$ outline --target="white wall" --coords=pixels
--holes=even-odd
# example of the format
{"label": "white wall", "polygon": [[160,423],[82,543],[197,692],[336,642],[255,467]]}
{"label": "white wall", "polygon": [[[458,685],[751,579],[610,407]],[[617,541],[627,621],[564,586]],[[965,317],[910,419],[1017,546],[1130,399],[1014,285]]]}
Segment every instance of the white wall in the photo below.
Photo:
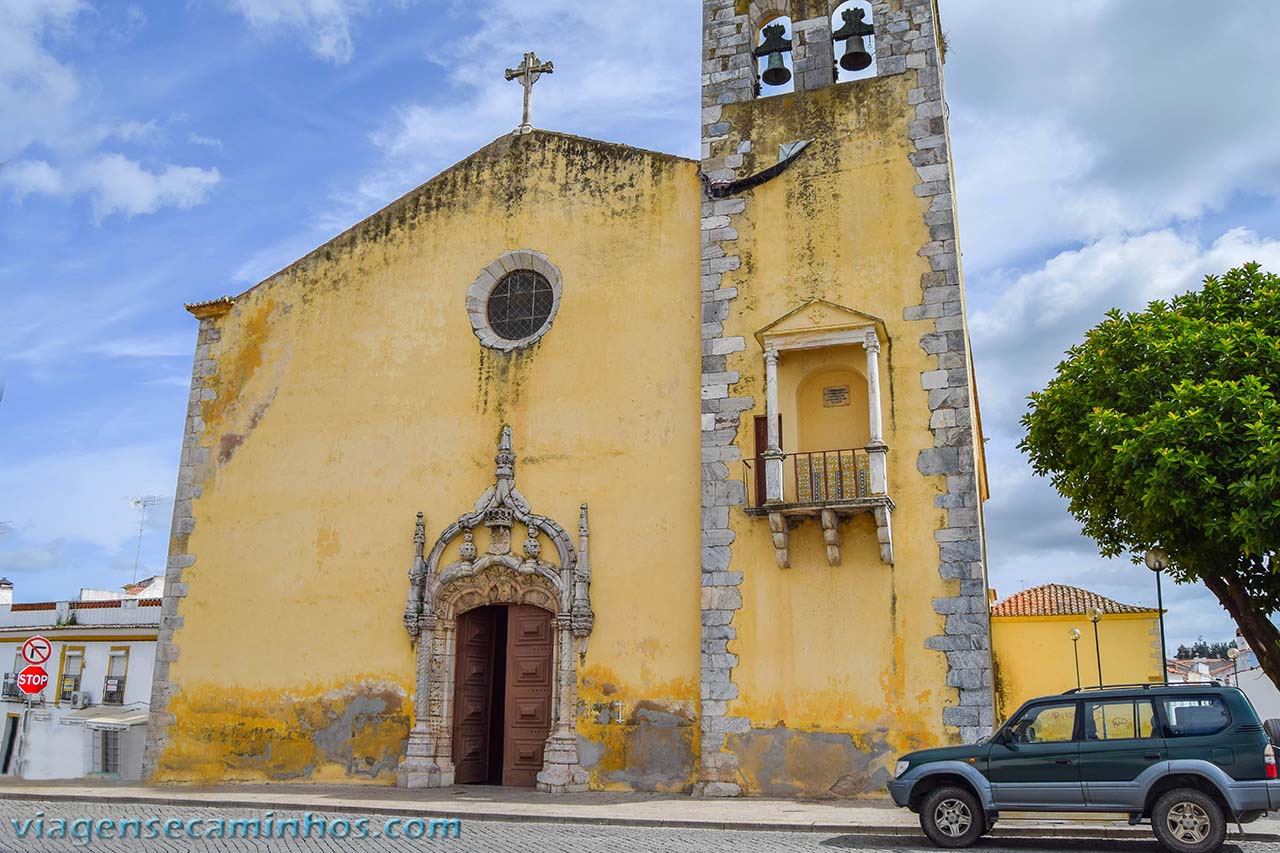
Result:
{"label": "white wall", "polygon": [[1280,718],[1280,692],[1260,667],[1239,672],[1238,677],[1239,686],[1249,699],[1261,719]]}

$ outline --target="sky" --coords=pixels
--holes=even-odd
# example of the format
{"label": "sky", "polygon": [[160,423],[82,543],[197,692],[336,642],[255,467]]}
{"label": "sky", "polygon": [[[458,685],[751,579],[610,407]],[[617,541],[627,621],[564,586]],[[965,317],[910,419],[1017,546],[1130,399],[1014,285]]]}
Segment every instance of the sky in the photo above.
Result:
{"label": "sky", "polygon": [[[700,6],[695,0],[108,0],[0,0],[0,523],[0,573],[15,581],[17,601],[74,597],[80,587],[115,587],[163,571],[196,326],[181,304],[240,292],[519,123],[521,92],[501,73],[530,49],[556,65],[534,92],[536,126],[695,157],[698,153]],[[1062,354],[1112,307],[1128,309],[1196,287],[1203,276],[1252,260],[1280,272],[1280,114],[1272,58],[1280,26],[1280,4],[1265,0],[1223,4],[1082,0],[1069,3],[941,0],[961,242],[992,493],[987,509],[990,576],[1000,597],[1039,583],[1064,581],[1130,603],[1155,605],[1154,577],[1143,568],[1101,559],[1046,481],[1035,478],[1016,446],[1027,395],[1047,382]],[[1205,589],[1165,583],[1169,644],[1231,637],[1233,625]],[[130,499],[158,495],[137,551],[140,518]]]}

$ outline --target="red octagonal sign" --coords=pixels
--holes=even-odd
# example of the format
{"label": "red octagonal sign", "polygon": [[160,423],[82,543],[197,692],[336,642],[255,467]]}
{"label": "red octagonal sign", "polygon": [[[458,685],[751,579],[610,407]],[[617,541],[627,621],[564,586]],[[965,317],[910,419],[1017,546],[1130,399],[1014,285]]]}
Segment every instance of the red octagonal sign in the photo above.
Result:
{"label": "red octagonal sign", "polygon": [[44,690],[49,681],[48,673],[43,667],[36,665],[29,665],[20,672],[17,677],[18,687],[27,695],[37,694]]}

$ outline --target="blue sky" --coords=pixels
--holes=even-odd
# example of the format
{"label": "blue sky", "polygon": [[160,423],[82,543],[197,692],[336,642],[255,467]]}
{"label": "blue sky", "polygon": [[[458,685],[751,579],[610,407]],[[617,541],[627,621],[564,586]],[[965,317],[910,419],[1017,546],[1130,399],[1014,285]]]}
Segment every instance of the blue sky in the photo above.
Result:
{"label": "blue sky", "polygon": [[[195,330],[181,303],[238,293],[518,123],[521,91],[501,75],[528,49],[557,64],[535,93],[535,125],[696,157],[700,4],[689,0],[186,0],[0,0],[0,381],[0,522],[0,572],[15,580],[19,601],[70,597],[81,586],[116,587],[132,578],[137,519],[130,497],[173,494]],[[1254,259],[1280,271],[1280,117],[1269,58],[1280,29],[1280,6],[1261,0],[1212,7],[1174,0],[1154,10],[1131,0],[1082,0],[1067,4],[942,0],[961,234],[993,492],[988,511],[992,581],[1001,595],[1050,579],[1083,585],[1128,602],[1155,603],[1150,573],[1098,557],[1046,483],[1034,479],[1014,446],[1026,394],[1043,384],[1062,352],[1113,305],[1127,308],[1195,286],[1202,275]],[[1210,595],[1199,588],[1166,586],[1171,645],[1197,637],[1226,638],[1233,629]],[[162,572],[171,501],[152,514],[143,543],[140,575]]]}

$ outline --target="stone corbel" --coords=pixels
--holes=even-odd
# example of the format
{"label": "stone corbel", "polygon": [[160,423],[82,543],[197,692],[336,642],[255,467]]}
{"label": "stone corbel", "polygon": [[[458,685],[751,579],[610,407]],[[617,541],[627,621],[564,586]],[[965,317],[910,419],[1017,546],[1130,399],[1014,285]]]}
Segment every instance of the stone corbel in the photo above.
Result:
{"label": "stone corbel", "polygon": [[780,569],[790,569],[789,542],[790,531],[799,524],[802,519],[786,516],[778,512],[769,512],[768,517],[777,564]]}
{"label": "stone corbel", "polygon": [[829,565],[836,567],[841,566],[841,545],[840,524],[841,520],[834,510],[825,509],[821,511],[820,517],[827,557]]}
{"label": "stone corbel", "polygon": [[879,544],[881,562],[891,566],[894,561],[891,522],[892,507],[886,505],[875,507],[874,514],[877,527],[877,537]]}

